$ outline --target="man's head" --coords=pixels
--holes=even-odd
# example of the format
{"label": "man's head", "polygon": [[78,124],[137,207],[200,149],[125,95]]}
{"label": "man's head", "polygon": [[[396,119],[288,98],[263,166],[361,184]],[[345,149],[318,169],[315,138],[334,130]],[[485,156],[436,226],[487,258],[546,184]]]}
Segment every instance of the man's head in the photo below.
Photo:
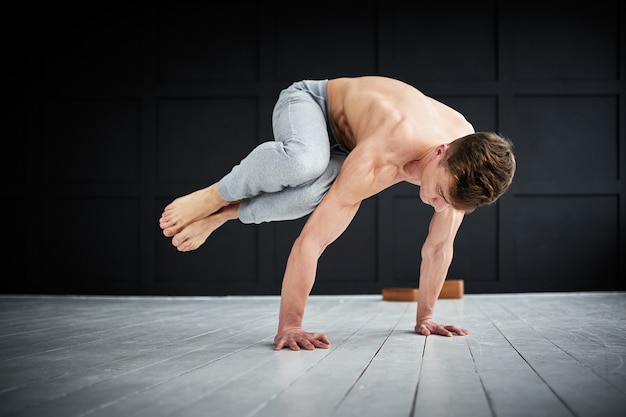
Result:
{"label": "man's head", "polygon": [[449,194],[450,202],[454,208],[468,212],[472,212],[477,207],[494,203],[507,189],[511,183],[515,172],[516,166],[512,143],[507,139],[493,132],[477,132],[457,139],[450,143],[447,151],[441,161],[452,178]]}

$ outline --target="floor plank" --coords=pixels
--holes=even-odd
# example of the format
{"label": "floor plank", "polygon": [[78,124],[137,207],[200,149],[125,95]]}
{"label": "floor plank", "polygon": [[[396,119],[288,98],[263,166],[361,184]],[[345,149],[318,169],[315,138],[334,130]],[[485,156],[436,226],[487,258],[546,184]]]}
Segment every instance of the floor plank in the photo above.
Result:
{"label": "floor plank", "polygon": [[410,416],[414,405],[414,401],[422,360],[426,338],[417,336],[406,325],[414,321],[416,311],[413,303],[407,306],[398,323],[378,351],[356,383],[335,411],[334,415],[356,417],[369,415],[380,416]]}
{"label": "floor plank", "polygon": [[492,410],[493,415],[501,417],[564,417],[574,415],[541,378],[490,319],[491,314],[498,314],[498,310],[493,310],[489,303],[470,298],[463,302],[468,305],[463,316],[467,326],[472,329],[472,333],[466,340],[471,352],[473,361]]}
{"label": "floor plank", "polygon": [[240,416],[259,417],[280,415],[319,416],[477,416],[512,417],[609,416],[626,415],[626,293],[551,293],[541,294],[466,295],[463,299],[438,300],[436,319],[470,329],[469,337],[424,337],[413,333],[416,302],[384,302],[380,296],[311,296],[304,322],[306,330],[329,334],[331,349],[299,352],[272,350],[279,303],[279,297],[0,297],[0,416]]}
{"label": "floor plank", "polygon": [[[345,396],[352,388],[397,324],[399,316],[407,307],[402,305],[386,304],[377,309],[368,309],[369,318],[359,326],[349,325],[342,328],[338,334],[342,335],[339,342],[333,347],[332,352],[315,366],[292,382],[288,387],[277,394],[261,408],[253,414],[258,417],[279,415],[286,411],[288,415],[307,415],[313,412],[330,417],[343,400]],[[318,400],[324,397],[324,401]]]}
{"label": "floor plank", "polygon": [[[427,337],[418,385],[414,416],[422,416],[427,415],[435,417],[440,416],[492,416],[488,399],[482,385],[481,380],[465,337]],[[439,300],[438,305],[438,312],[445,323],[455,324],[461,327],[467,327],[454,308],[455,303],[450,300]]]}
{"label": "floor plank", "polygon": [[[509,308],[503,307],[499,313],[492,313],[495,317],[493,321],[511,344],[524,358],[528,364],[574,415],[615,416],[624,413],[625,393],[619,390],[587,366],[566,352],[551,340],[552,332],[547,338],[541,333],[557,327],[553,321],[555,317],[562,323],[568,322],[559,314],[557,309],[551,310],[556,313],[550,318],[550,324],[546,324],[545,314],[540,323],[538,318],[532,326],[527,320],[531,321],[535,314],[530,308],[526,308],[523,315],[512,313]],[[538,332],[537,327],[542,328]]]}
{"label": "floor plank", "polygon": [[[328,354],[329,350],[319,350],[312,352],[273,352],[271,341],[275,328],[273,327],[266,338],[259,344],[244,347],[231,355],[176,377],[173,381],[130,395],[95,414],[100,415],[119,415],[118,412],[131,412],[136,416],[195,415],[215,416],[234,415],[245,415],[261,405],[285,385],[289,385],[292,379],[298,378]],[[349,311],[360,311],[365,314],[364,307],[350,302],[330,305],[321,312],[316,299],[310,306],[312,311],[320,313],[317,320],[306,320],[309,325],[320,325],[320,329],[325,330],[318,321],[324,317],[327,321],[326,326],[332,330],[338,322],[331,320],[333,315],[344,315]],[[356,325],[363,320],[363,313],[356,316],[350,316],[345,325]],[[158,410],[154,410],[154,404],[158,404]],[[268,397],[261,395],[264,391]],[[227,407],[228,411],[221,408]]]}

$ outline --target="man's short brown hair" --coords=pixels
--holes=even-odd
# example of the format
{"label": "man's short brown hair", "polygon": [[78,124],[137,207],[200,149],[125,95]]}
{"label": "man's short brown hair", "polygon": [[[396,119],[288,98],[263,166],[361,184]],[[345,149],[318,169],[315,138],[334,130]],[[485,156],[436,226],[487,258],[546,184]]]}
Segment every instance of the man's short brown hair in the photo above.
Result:
{"label": "man's short brown hair", "polygon": [[493,132],[477,132],[455,140],[449,144],[449,148],[443,161],[452,177],[452,185],[450,191],[451,205],[455,208],[469,213],[479,206],[491,204],[497,200],[508,188],[511,184],[516,167],[516,163],[513,151],[513,144],[507,139]]}

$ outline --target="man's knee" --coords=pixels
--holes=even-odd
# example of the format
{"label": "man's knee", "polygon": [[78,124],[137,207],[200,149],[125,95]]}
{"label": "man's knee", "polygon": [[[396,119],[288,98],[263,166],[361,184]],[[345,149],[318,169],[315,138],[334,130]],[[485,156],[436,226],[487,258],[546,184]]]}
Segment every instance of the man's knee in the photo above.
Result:
{"label": "man's knee", "polygon": [[331,159],[322,173],[316,176],[303,187],[301,189],[299,193],[299,204],[303,207],[305,207],[311,211],[319,204],[331,186],[338,174],[340,170],[343,160],[339,158],[340,159]]}
{"label": "man's knee", "polygon": [[294,208],[296,207],[301,211],[309,213],[313,211],[321,201],[327,190],[320,187],[316,186],[315,181],[312,181],[304,185],[295,193],[295,197],[291,203]]}
{"label": "man's knee", "polygon": [[289,186],[297,186],[315,180],[323,175],[328,167],[329,157],[315,156],[299,155],[291,157],[289,167],[290,173],[285,176],[291,179],[289,181]]}

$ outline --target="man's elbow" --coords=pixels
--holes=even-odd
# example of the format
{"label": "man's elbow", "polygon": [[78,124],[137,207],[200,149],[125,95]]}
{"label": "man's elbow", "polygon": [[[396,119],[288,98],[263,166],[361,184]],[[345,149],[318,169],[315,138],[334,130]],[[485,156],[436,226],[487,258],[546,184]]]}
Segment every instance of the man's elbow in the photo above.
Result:
{"label": "man's elbow", "polygon": [[303,233],[296,239],[292,248],[292,252],[296,251],[303,255],[314,256],[317,258],[321,257],[322,254],[325,250],[328,245],[328,243],[322,241],[312,236]]}

